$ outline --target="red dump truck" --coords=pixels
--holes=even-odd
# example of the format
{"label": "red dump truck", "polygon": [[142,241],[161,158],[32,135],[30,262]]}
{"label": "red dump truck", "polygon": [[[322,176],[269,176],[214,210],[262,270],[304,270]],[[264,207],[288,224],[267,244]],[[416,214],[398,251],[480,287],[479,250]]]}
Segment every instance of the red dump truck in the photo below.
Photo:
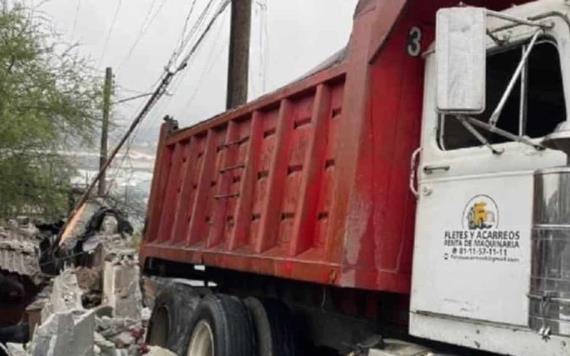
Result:
{"label": "red dump truck", "polygon": [[470,355],[480,351],[519,355],[570,355],[570,169],[566,168],[570,146],[566,107],[570,98],[570,5],[565,0],[517,1],[509,0],[469,1],[469,7],[453,1],[360,0],[355,11],[353,31],[347,47],[306,77],[259,99],[186,129],[169,119],[161,129],[145,231],[140,250],[141,267],[147,276],[167,277],[171,282],[156,297],[147,340],[183,355],[419,355],[427,349]]}

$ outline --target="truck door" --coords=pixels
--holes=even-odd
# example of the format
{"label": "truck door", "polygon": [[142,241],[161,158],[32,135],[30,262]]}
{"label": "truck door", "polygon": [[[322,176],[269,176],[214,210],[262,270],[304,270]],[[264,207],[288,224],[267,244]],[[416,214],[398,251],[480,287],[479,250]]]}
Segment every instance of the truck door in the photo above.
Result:
{"label": "truck door", "polygon": [[[499,119],[497,127],[514,135],[528,137],[527,144],[485,130],[475,125],[465,125],[458,117],[439,115],[435,109],[435,55],[428,55],[426,67],[426,82],[421,159],[418,168],[418,203],[414,257],[412,297],[412,312],[443,315],[517,325],[527,325],[531,245],[530,237],[532,216],[533,171],[543,168],[565,165],[567,157],[561,152],[533,147],[529,142],[537,144],[561,122],[567,119],[561,65],[564,52],[552,37],[539,37],[530,55],[528,62]],[[526,39],[490,50],[487,59],[487,78],[486,111],[471,118],[487,123],[505,90],[530,40]]]}

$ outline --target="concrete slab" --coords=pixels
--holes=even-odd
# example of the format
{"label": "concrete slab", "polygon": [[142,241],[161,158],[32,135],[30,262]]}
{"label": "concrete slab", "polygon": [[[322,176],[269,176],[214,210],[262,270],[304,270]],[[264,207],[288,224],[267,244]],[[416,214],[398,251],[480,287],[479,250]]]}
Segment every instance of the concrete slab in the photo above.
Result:
{"label": "concrete slab", "polygon": [[139,281],[140,272],[137,264],[117,264],[111,261],[106,261],[104,265],[103,284],[103,303],[113,308],[113,316],[129,318],[137,320],[141,318],[142,302],[142,294],[140,290]]}

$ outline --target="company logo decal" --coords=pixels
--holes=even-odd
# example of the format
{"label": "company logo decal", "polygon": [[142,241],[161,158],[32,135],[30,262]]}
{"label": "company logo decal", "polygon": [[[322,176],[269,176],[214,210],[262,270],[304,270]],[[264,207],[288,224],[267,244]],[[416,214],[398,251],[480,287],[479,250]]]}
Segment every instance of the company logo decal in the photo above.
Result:
{"label": "company logo decal", "polygon": [[489,195],[480,194],[473,197],[467,201],[461,216],[461,221],[458,225],[459,229],[444,230],[444,260],[479,260],[495,262],[519,262],[521,230],[511,229],[506,226],[500,225],[500,212],[498,203]]}
{"label": "company logo decal", "polygon": [[493,199],[485,195],[478,195],[470,200],[464,209],[463,218],[463,227],[470,230],[483,229],[492,229],[498,227],[499,211],[497,205]]}

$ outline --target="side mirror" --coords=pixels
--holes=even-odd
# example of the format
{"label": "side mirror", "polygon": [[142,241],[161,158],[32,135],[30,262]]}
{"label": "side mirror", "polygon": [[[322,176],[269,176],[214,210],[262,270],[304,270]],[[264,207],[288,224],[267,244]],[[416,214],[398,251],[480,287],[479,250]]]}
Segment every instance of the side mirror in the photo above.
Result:
{"label": "side mirror", "polygon": [[437,109],[442,113],[471,114],[481,113],[485,110],[486,74],[486,12],[485,8],[467,7],[440,9],[437,14],[436,37],[437,85]]}

